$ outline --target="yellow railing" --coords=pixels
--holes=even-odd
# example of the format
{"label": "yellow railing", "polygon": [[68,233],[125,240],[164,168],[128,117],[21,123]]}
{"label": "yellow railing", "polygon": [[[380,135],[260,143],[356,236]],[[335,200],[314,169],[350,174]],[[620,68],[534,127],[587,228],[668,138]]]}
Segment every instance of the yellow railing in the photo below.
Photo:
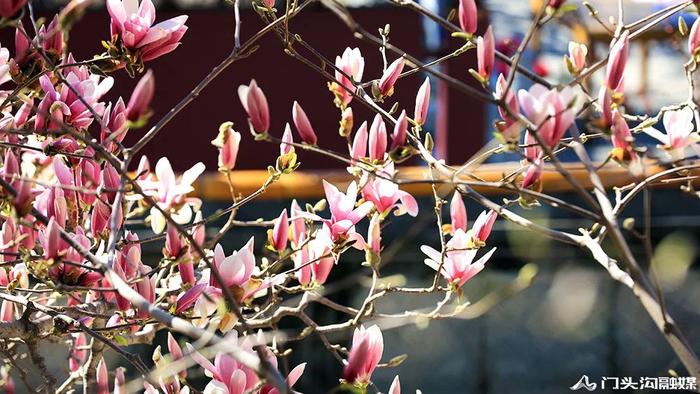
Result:
{"label": "yellow railing", "polygon": [[[284,175],[270,186],[258,199],[274,200],[323,198],[324,194],[321,181],[324,179],[334,184],[343,186],[352,181],[352,176],[344,170],[332,170],[328,171],[297,171],[288,175]],[[224,174],[212,173],[203,174],[195,184],[195,195],[207,201],[230,201],[230,191]],[[232,173],[233,183],[237,194],[248,195],[258,190],[268,177],[268,172],[264,170],[239,170]],[[515,163],[498,164],[484,164],[471,173],[474,177],[465,174],[461,178],[465,180],[479,179],[488,182],[497,182],[520,167]],[[612,163],[600,169],[598,173],[606,188],[627,185],[636,180],[626,169]],[[573,190],[567,180],[550,166],[545,166],[542,177],[543,191],[549,193],[567,192]],[[399,179],[410,181],[431,179],[427,167],[401,167],[398,175]],[[564,164],[575,179],[587,188],[591,187],[587,171],[581,163]],[[426,183],[403,184],[401,188],[417,197],[432,195],[431,185]],[[482,194],[491,195],[503,194],[502,190],[490,187],[475,187]],[[651,164],[646,167],[646,176],[653,175],[665,169]]]}

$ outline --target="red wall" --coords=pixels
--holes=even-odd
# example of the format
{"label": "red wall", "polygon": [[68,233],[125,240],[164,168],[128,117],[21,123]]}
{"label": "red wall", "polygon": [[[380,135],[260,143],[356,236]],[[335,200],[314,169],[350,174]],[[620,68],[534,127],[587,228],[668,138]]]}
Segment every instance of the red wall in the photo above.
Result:
{"label": "red wall", "polygon": [[[322,76],[283,53],[281,43],[274,35],[270,34],[259,41],[260,48],[253,56],[235,63],[213,82],[202,94],[163,129],[144,151],[150,157],[168,156],[180,171],[201,160],[213,171],[216,165],[216,154],[209,142],[215,138],[219,124],[230,119],[244,135],[238,161],[240,168],[260,168],[273,163],[279,147],[268,143],[254,142],[247,130],[246,117],[236,93],[237,86],[255,78],[266,94],[270,103],[272,124],[271,134],[281,136],[285,122],[291,122],[291,104],[296,99],[302,104],[317,132],[321,146],[344,152],[348,149],[337,133],[339,113],[332,103],[332,97]],[[155,71],[156,85],[155,120],[170,109],[196,85],[232,49],[233,12],[222,10],[191,10],[187,24],[190,28],[177,51],[146,64]],[[333,60],[348,44],[360,47],[366,62],[364,80],[381,77],[381,57],[377,49],[353,38],[347,29],[329,12],[323,9],[309,7],[291,22],[290,29],[301,36],[327,57]],[[449,161],[462,161],[475,151],[481,141],[483,117],[481,104],[456,92],[449,92]],[[375,32],[387,22],[391,22],[391,42],[419,57],[424,56],[420,18],[415,12],[392,7],[353,10],[353,15],[369,32]],[[72,32],[70,45],[77,59],[87,59],[102,51],[100,40],[109,38],[108,15],[105,10],[88,13]],[[415,95],[424,77],[415,75],[398,81],[397,92],[390,102],[398,101],[412,115]],[[122,95],[127,100],[135,83],[122,71],[115,75],[117,81],[109,99]],[[301,155],[303,168],[342,167],[339,163],[311,153]],[[258,16],[249,11],[243,11],[242,40],[248,38],[262,26]],[[460,59],[449,62],[450,73],[466,81],[472,80],[466,70],[474,65]],[[361,104],[353,105],[357,126],[364,120],[371,121],[371,115]],[[127,138],[127,144],[136,140],[144,130],[133,130]],[[156,16],[159,21],[176,14],[163,11]],[[7,33],[3,31],[3,46],[8,46]]]}

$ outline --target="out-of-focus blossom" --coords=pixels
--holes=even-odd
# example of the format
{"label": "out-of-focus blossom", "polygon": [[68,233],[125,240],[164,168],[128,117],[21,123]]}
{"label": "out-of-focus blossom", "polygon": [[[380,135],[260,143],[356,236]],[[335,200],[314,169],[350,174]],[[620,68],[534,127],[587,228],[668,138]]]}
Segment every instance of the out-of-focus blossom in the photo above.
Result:
{"label": "out-of-focus blossom", "polygon": [[[441,272],[448,282],[457,289],[461,288],[466,282],[480,272],[484,268],[485,264],[494,252],[496,248],[492,249],[475,262],[473,261],[476,256],[478,249],[470,249],[471,241],[470,237],[462,230],[458,229],[447,243],[445,257]],[[423,245],[420,250],[428,256],[425,260],[425,264],[436,271],[440,268],[441,253],[429,246]]]}
{"label": "out-of-focus blossom", "polygon": [[110,394],[108,376],[108,372],[106,364],[103,357],[101,357],[99,362],[98,362],[96,374],[96,384],[97,382],[96,392],[99,394]]}
{"label": "out-of-focus blossom", "polygon": [[27,0],[0,0],[0,17],[6,18],[10,18],[16,15],[22,7],[26,4]]}
{"label": "out-of-focus blossom", "polygon": [[542,159],[538,157],[529,165],[525,173],[523,181],[521,187],[526,189],[530,188],[538,182],[541,176],[543,161]]}
{"label": "out-of-focus blossom", "polygon": [[401,388],[399,376],[397,375],[393,381],[388,391],[388,394],[401,394]]}
{"label": "out-of-focus blossom", "polygon": [[697,18],[693,24],[689,34],[688,43],[688,49],[691,56],[695,56],[700,46],[700,18]]}
{"label": "out-of-focus blossom", "polygon": [[608,59],[606,75],[606,84],[611,90],[616,90],[622,81],[625,69],[629,51],[629,31],[625,30],[616,41],[612,44]]}
{"label": "out-of-focus blossom", "polygon": [[111,36],[119,39],[122,46],[131,51],[139,51],[141,61],[148,61],[159,57],[176,49],[187,30],[186,22],[187,16],[183,15],[172,18],[154,25],[156,14],[155,8],[151,0],[141,0],[140,4],[135,0],[107,0],[107,8],[111,18]]}
{"label": "out-of-focus blossom", "polygon": [[567,87],[560,92],[555,89],[549,90],[540,84],[535,84],[528,90],[521,90],[517,93],[520,105],[527,118],[538,128],[538,133],[544,142],[551,148],[555,147],[568,129],[574,122],[576,114],[574,91]]}
{"label": "out-of-focus blossom", "polygon": [[601,117],[598,125],[602,128],[607,128],[613,125],[612,104],[612,91],[608,87],[603,85],[600,88],[598,96],[598,102],[601,107]]}
{"label": "out-of-focus blossom", "polygon": [[405,64],[405,60],[402,56],[390,64],[384,72],[381,78],[378,83],[378,87],[377,88],[381,96],[388,97],[393,95],[394,90],[394,86],[399,77],[400,76]]}
{"label": "out-of-focus blossom", "polygon": [[344,51],[342,56],[337,56],[335,62],[335,67],[344,72],[342,73],[336,69],[335,74],[335,79],[339,82],[333,82],[328,84],[328,88],[335,96],[335,104],[340,108],[345,108],[351,102],[356,89],[355,84],[361,82],[363,75],[365,63],[360,51],[357,47],[352,49],[348,47]]}
{"label": "out-of-focus blossom", "polygon": [[585,63],[588,50],[586,45],[571,41],[568,46],[569,55],[565,57],[565,61],[568,71],[573,75],[577,75],[586,67]]}
{"label": "out-of-focus blossom", "polygon": [[700,140],[700,135],[696,132],[693,122],[694,115],[693,110],[688,107],[684,107],[683,109],[664,113],[663,122],[666,133],[662,133],[654,128],[650,127],[644,129],[644,132],[662,143],[662,147],[674,161],[686,158],[686,148],[690,146],[698,150],[696,145]]}
{"label": "out-of-focus blossom", "polygon": [[504,105],[508,108],[508,111],[499,105],[498,108],[499,114],[503,121],[502,127],[497,127],[500,134],[503,138],[505,142],[517,142],[520,137],[520,133],[521,129],[516,116],[519,114],[519,107],[517,99],[511,88],[506,91],[507,87],[507,81],[503,74],[499,74],[496,85],[496,96],[500,99],[504,101]]}
{"label": "out-of-focus blossom", "polygon": [[414,120],[417,124],[422,126],[425,122],[427,118],[430,99],[430,84],[429,77],[426,77],[417,94],[416,99],[414,114]]}
{"label": "out-of-focus blossom", "polygon": [[558,9],[564,4],[566,0],[549,0],[548,5],[550,7],[556,10],[557,9]]}
{"label": "out-of-focus blossom", "polygon": [[317,137],[311,124],[303,108],[299,105],[297,101],[294,101],[292,109],[292,114],[294,123],[302,141],[308,144],[315,145],[317,142]]}
{"label": "out-of-focus blossom", "polygon": [[356,328],[353,335],[352,346],[349,353],[348,359],[343,372],[343,379],[349,383],[363,387],[369,383],[374,370],[378,364],[383,354],[383,336],[381,331],[376,324],[366,329],[362,326]]}
{"label": "out-of-focus blossom", "polygon": [[224,122],[219,128],[219,132],[216,139],[212,141],[212,145],[218,148],[218,165],[220,171],[232,171],[235,167],[241,138],[241,134],[233,129],[233,122]]}
{"label": "out-of-focus blossom", "polygon": [[476,33],[477,29],[478,17],[477,8],[475,0],[460,0],[459,5],[458,12],[460,27],[464,32],[472,35]]}
{"label": "out-of-focus blossom", "polygon": [[8,49],[0,46],[0,85],[1,85],[11,80],[10,69],[10,62],[9,64],[10,57]]}
{"label": "out-of-focus blossom", "polygon": [[489,26],[484,35],[477,38],[477,50],[478,74],[481,78],[483,84],[487,84],[494,66],[495,58],[495,41],[491,25]]}
{"label": "out-of-focus blossom", "polygon": [[270,123],[270,116],[268,104],[266,97],[261,88],[259,88],[254,78],[249,85],[240,85],[237,90],[239,98],[248,115],[248,119],[253,130],[258,133],[266,133],[269,131]]}
{"label": "out-of-focus blossom", "polygon": [[84,348],[88,345],[87,344],[86,338],[84,333],[80,332],[81,333],[72,334],[73,339],[70,353],[69,362],[69,369],[71,372],[75,372],[79,370],[83,364],[87,359],[87,349]]}
{"label": "out-of-focus blossom", "polygon": [[113,394],[127,394],[127,392],[125,386],[125,379],[124,370],[126,370],[122,367],[118,367],[116,370],[115,374],[114,387]]}

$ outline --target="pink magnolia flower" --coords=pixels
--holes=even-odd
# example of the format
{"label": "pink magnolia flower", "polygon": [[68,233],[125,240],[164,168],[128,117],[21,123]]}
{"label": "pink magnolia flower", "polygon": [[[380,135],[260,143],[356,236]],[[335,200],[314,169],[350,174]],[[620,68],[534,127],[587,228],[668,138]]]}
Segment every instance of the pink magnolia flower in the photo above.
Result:
{"label": "pink magnolia flower", "polygon": [[693,122],[694,115],[693,110],[688,107],[684,107],[683,109],[675,111],[671,111],[664,113],[663,122],[666,134],[664,134],[652,127],[645,128],[644,132],[662,143],[662,148],[666,150],[673,160],[683,160],[686,156],[685,151],[687,147],[691,146],[697,150],[696,143],[700,141],[700,135],[696,132]]}
{"label": "pink magnolia flower", "polygon": [[541,176],[542,171],[543,161],[541,157],[536,157],[530,164],[526,169],[523,181],[521,187],[526,189],[536,184],[539,180]]}
{"label": "pink magnolia flower", "polygon": [[343,373],[343,378],[348,382],[356,385],[363,386],[369,382],[373,372],[382,357],[384,344],[382,332],[376,324],[366,329],[362,326],[356,328],[353,335],[352,346]]}
{"label": "pink magnolia flower", "polygon": [[548,5],[548,6],[554,8],[552,9],[557,9],[561,7],[564,3],[567,0],[549,0]]}
{"label": "pink magnolia flower", "polygon": [[106,364],[103,357],[101,357],[97,367],[96,376],[97,385],[96,390],[97,394],[110,394],[108,376],[108,372]]}
{"label": "pink magnolia flower", "polygon": [[155,90],[155,82],[152,70],[148,70],[139,81],[133,91],[127,106],[127,119],[131,122],[144,122],[150,115],[150,104],[153,98]]}
{"label": "pink magnolia flower", "polygon": [[214,146],[218,148],[218,165],[220,171],[232,171],[235,167],[241,138],[241,134],[233,129],[233,122],[226,122],[221,125],[216,139],[211,142]]}
{"label": "pink magnolia flower", "polygon": [[[64,124],[71,125],[79,129],[87,129],[93,121],[93,114],[90,107],[98,114],[103,114],[106,105],[98,100],[112,87],[113,80],[110,76],[101,81],[98,76],[82,75],[70,72],[65,78],[70,88],[62,84],[56,89],[48,76],[44,74],[40,79],[40,85],[45,94],[38,106],[34,127],[38,130],[60,130]],[[74,94],[73,88],[79,95]]]}
{"label": "pink magnolia flower", "polygon": [[295,147],[291,144],[295,142],[294,141],[293,137],[289,123],[286,123],[284,132],[281,140],[280,147],[280,156],[286,155],[295,151]]}
{"label": "pink magnolia flower", "polygon": [[478,73],[484,81],[488,82],[490,76],[495,62],[495,41],[491,26],[489,26],[484,35],[477,38],[477,49]]}
{"label": "pink magnolia flower", "polygon": [[271,245],[276,251],[280,253],[286,249],[287,244],[288,240],[289,228],[289,221],[287,211],[288,210],[284,209],[276,221],[271,234]]}
{"label": "pink magnolia flower", "polygon": [[129,127],[127,120],[126,107],[121,96],[113,106],[110,102],[104,112],[103,121],[107,128],[101,127],[101,141],[110,152],[115,152],[118,146],[113,142],[106,143],[108,139],[113,139],[121,143],[126,136]]}
{"label": "pink magnolia flower", "polygon": [[370,221],[368,229],[368,238],[367,236],[369,250],[373,253],[378,256],[381,251],[381,214],[375,213]]}
{"label": "pink magnolia flower", "polygon": [[567,65],[570,65],[570,70],[569,70],[572,74],[576,75],[586,67],[585,63],[588,50],[586,45],[578,43],[571,41],[568,46],[568,52],[569,50]]}
{"label": "pink magnolia flower", "polygon": [[356,132],[351,148],[351,158],[356,161],[357,161],[367,156],[368,133],[367,128],[367,122],[363,122]]}
{"label": "pink magnolia flower", "polygon": [[86,349],[87,343],[86,337],[84,333],[80,332],[81,333],[71,334],[73,339],[70,353],[69,362],[69,369],[71,372],[75,372],[79,370],[87,359],[88,354]]}
{"label": "pink magnolia flower", "polygon": [[[156,275],[150,276],[148,274],[151,269],[141,263],[139,267],[140,271],[140,278],[136,284],[136,288],[137,292],[151,304],[153,304],[155,300],[155,294],[156,280],[158,279]],[[138,309],[137,316],[144,319],[150,316],[147,310]]]}
{"label": "pink magnolia flower", "polygon": [[141,0],[140,4],[135,0],[107,0],[107,8],[111,18],[111,35],[121,39],[121,44],[127,49],[133,51],[139,50],[142,61],[155,59],[176,49],[187,30],[186,22],[188,16],[182,15],[153,25],[156,15],[156,10],[151,0]]}
{"label": "pink magnolia flower", "polygon": [[127,394],[126,388],[124,387],[125,385],[125,379],[124,370],[126,370],[122,367],[118,367],[116,370],[115,374],[114,387],[113,394]]}
{"label": "pink magnolia flower", "polygon": [[628,56],[629,48],[629,31],[625,30],[617,40],[612,45],[609,55],[606,74],[606,84],[611,90],[616,90],[622,81]]}
{"label": "pink magnolia flower", "polygon": [[459,229],[463,231],[467,231],[467,215],[466,208],[462,199],[461,194],[456,190],[451,200],[450,207],[450,213],[452,230],[453,232]]}
{"label": "pink magnolia flower", "polygon": [[[181,348],[179,344],[170,331],[168,333],[168,341],[167,339],[169,353],[172,361],[176,361],[183,358],[183,353]],[[180,377],[185,378],[187,375],[187,370],[183,369],[179,374]]]}
{"label": "pink magnolia flower", "polygon": [[[25,215],[24,214],[29,213],[30,208],[35,195],[36,194],[33,189],[33,184],[30,180],[26,180],[23,176],[16,156],[10,149],[5,152],[4,164],[2,168],[0,168],[0,173],[5,181],[13,188],[16,194],[12,198],[12,202],[20,217]],[[9,191],[5,192],[9,194]]]}
{"label": "pink magnolia flower", "polygon": [[628,165],[628,168],[634,173],[641,173],[642,168],[642,164],[637,153],[634,149],[633,143],[634,139],[627,123],[619,111],[615,110],[612,116],[613,120],[611,129],[612,133],[611,138],[613,145],[613,149],[611,153],[612,158],[614,159],[619,163]]}
{"label": "pink magnolia flower", "polygon": [[688,43],[688,50],[691,56],[695,55],[700,45],[700,17],[694,22],[689,34]]}
{"label": "pink magnolia flower", "polygon": [[[214,255],[214,265],[218,271],[224,282],[223,286],[230,287],[234,285],[238,287],[243,288],[250,279],[255,269],[254,243],[254,239],[252,236],[247,243],[239,251],[235,251],[229,256],[225,256],[224,251],[220,244],[216,244]],[[210,275],[210,286],[215,286],[220,288],[222,286],[216,280],[214,275]]]}
{"label": "pink magnolia flower", "polygon": [[16,260],[20,245],[19,238],[20,235],[14,218],[12,216],[8,216],[7,220],[2,225],[0,237],[2,244],[0,247],[1,254],[0,255],[0,262]]}
{"label": "pink magnolia flower", "polygon": [[291,229],[290,234],[291,235],[290,239],[294,248],[302,243],[301,239],[306,236],[307,229],[306,228],[306,224],[303,216],[303,212],[295,198],[291,203],[290,212],[291,216],[290,225]]}
{"label": "pink magnolia flower", "polygon": [[26,4],[27,0],[0,0],[0,17],[6,18],[10,18],[17,14],[22,7]]}
{"label": "pink magnolia flower", "polygon": [[414,121],[419,125],[423,125],[427,118],[430,99],[430,84],[429,77],[426,77],[424,82],[419,89],[417,94],[416,99],[414,114]]}
{"label": "pink magnolia flower", "polygon": [[[331,254],[333,244],[326,226],[316,233],[315,238],[311,240],[298,252],[294,254],[293,258],[295,266],[298,269],[295,274],[300,284],[304,286],[310,286],[323,285],[326,281],[332,269],[336,263],[335,259]],[[302,244],[305,240],[305,235],[301,240]]]}
{"label": "pink magnolia flower", "polygon": [[[397,184],[389,180],[377,177],[368,181],[362,191],[362,196],[365,200],[373,203],[379,213],[386,216],[393,208],[396,208],[395,215],[401,215],[407,213],[411,216],[415,217],[418,212],[418,204],[414,197],[408,193],[399,189]],[[385,176],[394,172],[393,164],[389,164],[382,172]]]}
{"label": "pink magnolia flower", "polygon": [[29,50],[31,45],[25,30],[21,21],[20,21],[15,31],[15,54],[14,61],[21,65],[25,63],[25,61],[29,59]]}
{"label": "pink magnolia flower", "polygon": [[473,243],[477,246],[483,246],[490,234],[492,230],[494,223],[498,216],[497,212],[493,210],[489,210],[487,211],[482,211],[475,221],[472,228],[471,233],[474,242]]}
{"label": "pink magnolia flower", "polygon": [[249,85],[240,85],[237,90],[239,98],[248,115],[249,122],[253,130],[259,133],[267,133],[270,126],[270,117],[268,103],[264,93],[258,86],[254,78]]}
{"label": "pink magnolia flower", "polygon": [[324,220],[325,225],[329,228],[332,240],[335,241],[344,236],[355,235],[354,226],[358,222],[370,212],[373,206],[372,202],[366,201],[356,208],[355,207],[358,191],[356,182],[351,182],[347,189],[346,193],[342,193],[333,185],[323,179],[323,184],[326,197],[331,213],[331,219]]}
{"label": "pink magnolia flower", "polygon": [[394,87],[395,84],[401,74],[405,64],[405,60],[402,56],[391,63],[384,72],[378,84],[378,89],[379,93],[383,96],[389,96],[393,95]]}
{"label": "pink magnolia flower", "polygon": [[383,161],[385,155],[387,144],[387,137],[386,126],[380,114],[376,114],[369,130],[369,137],[368,141],[369,155],[370,159],[374,161]]}
{"label": "pink magnolia flower", "polygon": [[570,126],[574,123],[577,110],[574,107],[574,93],[572,89],[566,87],[560,92],[555,89],[547,90],[543,85],[535,84],[527,91],[522,89],[518,93],[518,98],[522,109],[526,116],[538,129],[538,133],[544,142],[552,148],[556,146]]}
{"label": "pink magnolia flower", "polygon": [[59,58],[63,55],[64,43],[63,31],[59,23],[57,14],[55,15],[47,27],[44,23],[39,30],[38,37],[35,37],[34,42],[42,47],[44,51]]}
{"label": "pink magnolia flower", "polygon": [[517,99],[511,88],[506,91],[507,85],[507,81],[502,73],[498,75],[495,92],[498,98],[504,101],[504,105],[508,108],[508,111],[499,105],[498,108],[499,114],[504,123],[504,127],[498,130],[506,141],[507,142],[517,142],[520,137],[520,133],[521,129],[517,117],[519,113],[519,107]]}
{"label": "pink magnolia flower", "polygon": [[177,259],[181,255],[183,251],[186,246],[184,237],[180,234],[177,228],[173,224],[168,223],[166,229],[166,235],[165,246],[163,250],[163,253],[166,258],[173,259]]}
{"label": "pink magnolia flower", "polygon": [[472,35],[476,33],[477,29],[478,16],[476,3],[475,0],[460,0],[459,4],[458,13],[459,21],[461,29],[465,32]]}
{"label": "pink magnolia flower", "polygon": [[10,69],[10,61],[9,63],[10,57],[9,50],[0,46],[0,85],[11,80]]}
{"label": "pink magnolia flower", "polygon": [[[211,394],[217,393],[234,394],[242,394],[256,387],[260,381],[255,371],[243,365],[230,355],[223,353],[217,353],[212,363],[196,350],[188,342],[187,347],[190,355],[205,371],[205,375],[212,378],[205,388],[204,393]],[[226,340],[237,342],[239,347],[253,355],[253,348],[260,340],[249,337],[237,338],[236,331],[232,332],[226,336]],[[287,378],[287,382],[290,387],[294,385],[303,373],[306,364],[302,363],[291,370]],[[279,394],[271,385],[265,385],[260,389],[259,394]],[[277,360],[271,352],[267,351],[267,360],[273,367],[277,369]]]}
{"label": "pink magnolia flower", "polygon": [[313,145],[317,144],[317,137],[311,124],[305,112],[302,108],[297,101],[294,101],[292,111],[293,121],[302,141],[308,144]]}
{"label": "pink magnolia flower", "polygon": [[[199,199],[186,197],[187,194],[194,190],[192,185],[199,175],[204,171],[205,167],[201,162],[196,164],[191,168],[183,173],[179,180],[175,175],[168,159],[165,156],[156,163],[155,173],[157,179],[147,179],[139,180],[138,183],[146,195],[153,197],[160,207],[173,215],[173,219],[181,224],[188,223],[192,217],[192,207],[197,211],[202,202]],[[151,229],[156,233],[160,233],[165,229],[166,219],[155,207],[150,210]]]}
{"label": "pink magnolia flower", "polygon": [[401,394],[401,388],[399,376],[397,375],[393,381],[389,389],[388,394]]}
{"label": "pink magnolia flower", "polygon": [[352,49],[348,47],[344,51],[342,56],[337,56],[335,60],[335,66],[344,72],[335,71],[335,80],[339,82],[329,83],[329,90],[335,94],[335,102],[338,107],[343,108],[347,106],[351,101],[356,90],[355,84],[361,82],[364,70],[364,60],[359,49],[355,48]]}
{"label": "pink magnolia flower", "polygon": [[[478,249],[469,249],[471,241],[469,236],[462,230],[458,229],[450,240],[446,244],[447,250],[441,272],[440,272],[451,285],[458,289],[483,269],[486,263],[496,249],[497,248],[493,248],[478,260],[473,262]],[[437,271],[440,267],[441,253],[429,246],[423,245],[420,250],[428,256],[424,261],[429,267]]]}
{"label": "pink magnolia flower", "polygon": [[393,150],[406,145],[407,132],[408,126],[408,119],[406,115],[406,111],[402,109],[402,111],[397,119],[392,135],[392,139],[391,150]]}

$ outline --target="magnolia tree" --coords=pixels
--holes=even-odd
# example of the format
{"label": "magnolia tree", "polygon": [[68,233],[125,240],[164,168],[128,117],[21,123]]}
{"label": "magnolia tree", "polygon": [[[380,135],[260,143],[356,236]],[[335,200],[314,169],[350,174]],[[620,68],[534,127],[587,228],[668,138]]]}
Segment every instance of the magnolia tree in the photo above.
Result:
{"label": "magnolia tree", "polygon": [[[700,21],[689,30],[681,23],[680,34],[688,36],[688,100],[647,115],[628,115],[623,81],[630,42],[694,1],[678,1],[641,20],[625,21],[621,0],[618,14],[605,23],[589,5],[593,18],[610,32],[610,51],[597,62],[587,62],[587,46],[572,41],[566,61],[571,82],[555,86],[521,65],[521,58],[539,29],[561,16],[571,6],[561,1],[544,2],[512,57],[496,50],[492,28],[478,25],[475,0],[460,0],[457,12],[438,16],[411,0],[392,1],[434,20],[460,44],[459,50],[426,64],[388,42],[389,26],[375,35],[363,29],[337,0],[276,3],[269,0],[251,3],[265,27],[242,37],[238,0],[234,2],[232,52],[161,120],[149,120],[156,79],[146,63],[177,49],[187,30],[186,15],[159,22],[152,0],[106,0],[111,23],[103,33],[105,52],[84,61],[72,57],[67,35],[90,1],[73,0],[57,15],[40,24],[27,0],[0,0],[2,27],[15,30],[14,50],[0,49],[2,167],[1,172],[0,345],[3,361],[0,378],[7,393],[24,384],[29,391],[121,393],[137,391],[175,393],[198,392],[191,379],[206,374],[206,393],[290,393],[306,367],[277,368],[298,342],[316,335],[342,368],[337,384],[347,391],[400,393],[399,375],[390,387],[378,387],[371,382],[376,367],[396,367],[403,358],[390,358],[395,349],[385,353],[378,319],[453,318],[469,308],[461,290],[483,270],[495,252],[488,237],[497,218],[587,251],[590,259],[634,293],[691,377],[700,378],[700,361],[663,304],[663,293],[644,266],[627,244],[631,234],[639,237],[652,249],[649,233],[620,220],[631,200],[662,180],[694,194],[691,171],[700,165],[689,160],[697,149],[699,115],[693,92],[693,77],[700,54]],[[266,88],[253,81],[236,89],[250,130],[236,130],[229,121],[212,133],[212,155],[218,154],[218,168],[231,184],[233,201],[224,213],[203,217],[200,200],[190,196],[193,183],[206,168],[200,163],[178,176],[167,158],[146,158],[138,153],[223,70],[245,57],[253,61],[256,42],[265,35],[278,36],[287,53],[328,79],[327,109],[337,111],[340,136],[318,139],[311,120],[297,101],[291,105],[291,120],[284,130],[271,130]],[[430,79],[437,79],[498,108],[500,119],[495,124],[497,146],[458,168],[435,158],[426,124],[430,102]],[[409,158],[425,163],[427,177],[409,182],[432,184],[439,243],[415,249],[433,276],[423,287],[398,287],[382,282],[382,234],[396,215],[418,215],[417,199],[401,189],[400,164]],[[236,211],[254,200],[273,183],[298,169],[301,156],[309,150],[343,162],[354,179],[348,186],[323,182],[325,199],[302,207],[295,201],[278,215],[245,225],[268,226],[268,239],[253,238],[236,250],[225,250],[218,242],[225,233],[237,231]],[[352,44],[332,62],[289,30],[289,21],[317,1],[362,41],[374,43],[384,58],[384,69],[366,69],[362,53]],[[350,248],[365,251],[365,265],[355,269],[372,279],[368,292],[357,305],[340,305],[321,292],[332,271]],[[259,190],[245,197],[232,192],[239,145],[278,143],[280,152]],[[606,191],[584,145],[593,139],[609,141],[609,159],[630,172],[635,183]],[[539,225],[511,209],[517,204],[536,210],[540,204],[566,210],[582,218],[579,233]],[[521,156],[520,167],[497,182],[486,182],[471,174],[486,158],[508,152]],[[375,306],[382,297],[439,296],[436,307],[390,314]],[[39,347],[48,342],[66,343],[70,349],[67,378],[51,375]],[[573,202],[541,192],[543,170],[557,171],[577,194]],[[420,72],[428,75],[412,102],[389,102],[402,78]],[[478,68],[462,75],[446,75],[431,66],[457,56],[476,56]],[[159,330],[167,332],[167,352],[157,347],[149,364],[126,348],[132,344],[150,344]],[[115,73],[141,78],[128,100],[109,94]],[[558,158],[562,151],[573,151],[590,178],[582,182]],[[306,309],[314,304],[345,316],[331,324],[318,324]],[[141,243],[163,242],[160,261],[142,262]],[[122,368],[109,368],[102,355],[114,351],[133,367],[128,381]],[[662,149],[658,155],[634,142],[641,132],[656,138]],[[276,330],[282,319],[298,320],[306,327],[292,336]],[[475,186],[497,189],[513,198],[495,202],[475,191]],[[336,153],[322,147],[331,138],[347,139],[348,153]],[[485,209],[471,224],[467,218],[464,196]],[[34,388],[22,360],[28,360],[41,373],[40,386]],[[377,114],[371,119],[354,119],[353,106],[365,106]],[[590,92],[586,81],[600,71],[605,81],[596,92]],[[225,226],[207,236],[206,224],[228,214]],[[148,223],[153,234],[141,239],[133,232],[135,223]],[[531,81],[531,89],[514,91],[515,78]],[[129,133],[140,132],[137,143],[125,147],[124,138]],[[452,186],[454,195],[438,195],[437,185]],[[495,58],[503,65],[505,74],[494,75]],[[368,233],[356,231],[359,222],[368,222]],[[449,207],[450,223],[443,223],[442,211]]]}

